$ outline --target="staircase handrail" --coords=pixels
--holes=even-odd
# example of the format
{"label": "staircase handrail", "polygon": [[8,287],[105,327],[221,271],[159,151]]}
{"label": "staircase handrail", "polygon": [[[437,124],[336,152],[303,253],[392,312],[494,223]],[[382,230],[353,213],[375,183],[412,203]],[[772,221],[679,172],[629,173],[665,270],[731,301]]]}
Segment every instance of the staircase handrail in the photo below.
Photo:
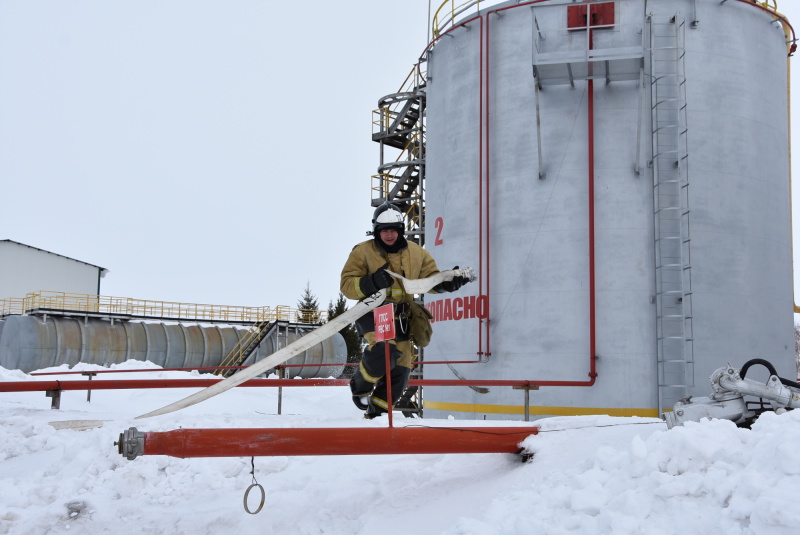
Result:
{"label": "staircase handrail", "polygon": [[[245,334],[220,362],[220,368],[225,367],[237,366],[241,365],[252,352],[261,342],[265,338],[270,325],[278,323],[265,318],[255,322]],[[232,370],[224,369],[219,369],[213,373],[219,375],[228,376]],[[252,342],[257,341],[255,345]]]}

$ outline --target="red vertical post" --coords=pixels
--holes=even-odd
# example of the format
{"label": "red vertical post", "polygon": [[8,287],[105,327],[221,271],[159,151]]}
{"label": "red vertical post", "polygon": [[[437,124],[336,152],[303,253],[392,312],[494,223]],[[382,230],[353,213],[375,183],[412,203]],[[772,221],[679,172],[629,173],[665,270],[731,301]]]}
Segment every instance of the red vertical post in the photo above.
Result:
{"label": "red vertical post", "polygon": [[391,365],[389,341],[395,338],[394,319],[394,305],[390,303],[377,308],[373,311],[375,323],[375,328],[376,342],[384,341],[385,353],[385,369],[386,395],[387,408],[389,423],[389,427],[393,427],[393,410],[391,383]]}
{"label": "red vertical post", "polygon": [[[595,164],[594,158],[595,152],[594,141],[594,91],[593,80],[590,76],[587,82],[588,104],[588,197],[589,203],[588,207],[589,223],[589,291],[590,301],[589,305],[590,323],[590,361],[592,365],[592,371],[590,375],[594,372],[594,366],[596,354],[596,321],[595,270],[595,202],[594,198]],[[593,50],[593,30],[589,26],[587,30],[589,39],[589,50]],[[587,5],[588,20],[591,21],[591,5]]]}
{"label": "red vertical post", "polygon": [[385,355],[386,377],[387,407],[389,427],[393,427],[393,404],[391,379],[390,356],[390,349],[388,339],[385,344]]}

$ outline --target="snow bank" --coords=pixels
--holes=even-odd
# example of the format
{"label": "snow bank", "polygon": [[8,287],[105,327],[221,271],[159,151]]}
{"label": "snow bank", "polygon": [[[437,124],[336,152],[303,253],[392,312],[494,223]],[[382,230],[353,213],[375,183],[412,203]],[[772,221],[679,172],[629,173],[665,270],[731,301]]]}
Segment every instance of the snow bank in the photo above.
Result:
{"label": "snow bank", "polygon": [[[594,533],[667,534],[794,534],[800,522],[794,503],[800,484],[800,411],[765,415],[748,431],[725,421],[706,421],[667,431],[661,420],[599,416],[551,418],[540,422],[541,432],[523,443],[535,456],[528,464],[513,455],[491,454],[402,456],[256,457],[253,477],[250,458],[181,459],[150,455],[127,461],[113,444],[123,430],[161,431],[179,428],[258,427],[386,426],[386,418],[366,422],[351,403],[347,387],[284,388],[283,415],[276,415],[277,389],[238,388],[184,411],[142,421],[132,417],[186,396],[191,390],[93,391],[91,404],[83,392],[63,392],[61,411],[51,411],[44,393],[0,393],[0,534],[86,533],[207,534],[227,533],[358,534],[403,534],[414,533],[462,535]],[[259,515],[248,515],[243,508],[243,496],[254,477],[266,490],[266,504]],[[107,419],[102,427],[83,431],[55,430],[50,421]],[[498,422],[411,421],[398,416],[395,425],[494,425]],[[197,377],[183,372],[113,373],[113,379],[140,377]],[[42,380],[19,372],[0,369],[0,381]],[[142,369],[142,363],[124,363],[119,369]],[[253,491],[249,504],[255,509],[259,497]]]}

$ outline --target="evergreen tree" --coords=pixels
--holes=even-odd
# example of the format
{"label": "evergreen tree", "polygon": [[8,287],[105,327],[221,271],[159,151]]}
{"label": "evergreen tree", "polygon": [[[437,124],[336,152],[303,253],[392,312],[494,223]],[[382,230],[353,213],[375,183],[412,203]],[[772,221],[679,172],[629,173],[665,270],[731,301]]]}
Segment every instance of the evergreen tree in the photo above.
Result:
{"label": "evergreen tree", "polygon": [[[347,349],[347,363],[356,363],[360,362],[362,355],[361,337],[358,335],[354,324],[350,324],[338,332],[344,337]],[[335,304],[331,301],[328,306],[328,321],[344,313],[347,309],[345,296],[340,292],[337,300]],[[355,366],[346,366],[341,378],[348,378],[352,376],[356,368]]]}
{"label": "evergreen tree", "polygon": [[318,301],[316,297],[310,290],[310,282],[307,283],[300,301],[297,304],[298,311],[297,316],[297,322],[315,324],[321,322],[321,315],[319,311]]}

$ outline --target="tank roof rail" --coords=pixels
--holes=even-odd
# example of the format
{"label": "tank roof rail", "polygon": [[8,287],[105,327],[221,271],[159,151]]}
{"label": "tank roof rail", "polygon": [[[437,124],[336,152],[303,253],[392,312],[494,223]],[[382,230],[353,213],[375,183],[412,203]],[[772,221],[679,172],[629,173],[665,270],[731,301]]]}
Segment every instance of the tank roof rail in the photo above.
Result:
{"label": "tank roof rail", "polygon": [[[435,12],[433,16],[431,27],[433,37],[436,38],[449,26],[454,26],[456,18],[465,13],[474,7],[477,13],[480,9],[480,0],[469,0],[460,2],[457,0],[445,0]],[[444,8],[449,5],[448,11]]]}

